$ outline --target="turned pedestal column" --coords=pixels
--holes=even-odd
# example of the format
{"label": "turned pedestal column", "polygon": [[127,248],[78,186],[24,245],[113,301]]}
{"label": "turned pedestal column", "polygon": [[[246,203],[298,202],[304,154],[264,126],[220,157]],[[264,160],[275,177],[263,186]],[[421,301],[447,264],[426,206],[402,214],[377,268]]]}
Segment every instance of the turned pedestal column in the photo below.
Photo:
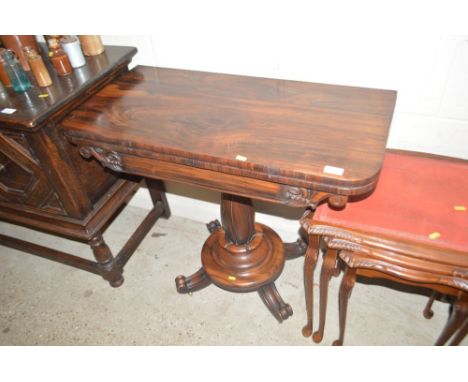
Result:
{"label": "turned pedestal column", "polygon": [[211,223],[209,227],[211,234],[206,241],[202,249],[202,268],[190,277],[180,276],[176,277],[176,285],[179,293],[189,293],[205,287],[213,283],[219,287],[232,292],[245,292],[258,291],[259,295],[273,315],[281,322],[293,314],[291,306],[283,301],[276,288],[274,282],[282,272],[286,255],[289,259],[302,255],[305,251],[306,245],[302,240],[284,245],[279,236],[270,228],[262,224],[255,223],[254,217],[255,213],[251,200],[247,198],[222,193],[221,212],[222,226],[218,223]]}

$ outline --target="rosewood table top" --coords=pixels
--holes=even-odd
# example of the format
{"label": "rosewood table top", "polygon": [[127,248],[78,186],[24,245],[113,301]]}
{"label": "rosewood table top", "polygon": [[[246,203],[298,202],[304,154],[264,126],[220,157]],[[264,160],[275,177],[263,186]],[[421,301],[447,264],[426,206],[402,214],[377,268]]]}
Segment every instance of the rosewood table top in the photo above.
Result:
{"label": "rosewood table top", "polygon": [[162,68],[139,66],[108,85],[76,110],[62,123],[66,134],[76,143],[88,144],[94,142],[111,150],[117,148],[119,152],[148,156],[169,162],[288,185],[349,195],[361,194],[373,189],[380,171],[396,99],[396,91],[332,85]]}

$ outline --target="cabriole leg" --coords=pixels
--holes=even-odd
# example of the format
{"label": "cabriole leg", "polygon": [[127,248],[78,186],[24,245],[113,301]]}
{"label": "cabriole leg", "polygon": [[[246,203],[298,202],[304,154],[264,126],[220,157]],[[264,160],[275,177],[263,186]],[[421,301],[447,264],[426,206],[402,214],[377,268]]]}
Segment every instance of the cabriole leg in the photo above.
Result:
{"label": "cabriole leg", "polygon": [[429,319],[433,317],[433,313],[432,308],[434,302],[436,298],[438,298],[440,294],[439,292],[433,291],[423,311],[423,316],[427,319]]}
{"label": "cabriole leg", "polygon": [[323,338],[326,316],[328,294],[329,282],[336,269],[337,255],[338,251],[333,249],[328,249],[324,257],[323,264],[321,269],[320,280],[320,298],[319,329],[314,333],[312,338],[314,342],[319,343]]}
{"label": "cabriole leg", "polygon": [[467,311],[463,304],[458,301],[454,303],[453,308],[446,325],[440,335],[435,344],[437,346],[441,346],[445,344],[459,328],[463,325],[467,315]]}
{"label": "cabriole leg", "polygon": [[341,346],[343,345],[347,313],[348,301],[351,295],[352,289],[355,283],[356,277],[356,269],[347,267],[345,271],[340,285],[339,296],[339,338],[333,342],[333,346]]}
{"label": "cabriole leg", "polygon": [[311,336],[313,329],[313,304],[314,298],[313,294],[314,274],[319,252],[319,236],[315,235],[309,235],[309,244],[306,253],[304,261],[304,277],[305,297],[306,303],[307,321],[306,325],[302,328],[302,334],[306,337]]}

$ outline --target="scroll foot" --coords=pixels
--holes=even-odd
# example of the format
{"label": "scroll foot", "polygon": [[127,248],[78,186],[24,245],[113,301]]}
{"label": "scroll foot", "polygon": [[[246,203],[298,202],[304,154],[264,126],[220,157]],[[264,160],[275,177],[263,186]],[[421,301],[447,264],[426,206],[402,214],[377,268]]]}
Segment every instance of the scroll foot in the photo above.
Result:
{"label": "scroll foot", "polygon": [[433,291],[423,311],[423,316],[427,319],[428,319],[432,318],[434,313],[433,314],[432,308],[431,310],[434,301],[438,296],[440,293]]}
{"label": "scroll foot", "polygon": [[295,241],[297,242],[289,243],[284,243],[284,253],[286,260],[288,260],[303,256],[306,252],[307,248],[307,243],[303,240],[300,238]]}
{"label": "scroll foot", "polygon": [[210,233],[212,233],[217,230],[222,228],[221,224],[220,224],[219,220],[216,219],[206,224],[207,228]]}
{"label": "scroll foot", "polygon": [[292,316],[293,312],[291,306],[284,302],[276,288],[274,283],[270,283],[260,288],[258,292],[261,298],[267,307],[277,320],[281,322],[291,316]]}
{"label": "scroll foot", "polygon": [[201,269],[192,275],[187,277],[181,275],[177,276],[175,280],[177,291],[182,294],[191,293],[202,289],[210,285],[211,281],[209,277],[206,273],[202,267]]}

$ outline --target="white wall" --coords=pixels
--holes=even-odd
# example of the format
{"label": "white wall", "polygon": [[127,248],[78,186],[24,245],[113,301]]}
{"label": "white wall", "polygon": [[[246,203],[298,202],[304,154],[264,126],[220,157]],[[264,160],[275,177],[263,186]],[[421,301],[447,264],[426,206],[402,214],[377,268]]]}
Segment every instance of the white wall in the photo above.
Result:
{"label": "white wall", "polygon": [[[326,28],[313,13],[296,13],[294,17],[275,8],[273,17],[267,12],[235,13],[243,17],[232,17],[229,9],[219,8],[216,14],[199,12],[196,17],[185,14],[180,19],[169,18],[155,12],[154,21],[150,28],[151,35],[131,36],[102,36],[106,44],[136,46],[139,51],[132,66],[139,64],[219,72],[358,86],[394,89],[398,91],[398,99],[388,143],[388,147],[421,151],[468,159],[468,36],[452,36],[437,32],[420,34],[418,29],[410,26],[402,33],[396,33],[398,22],[386,19],[385,9],[380,17],[361,30]],[[218,216],[218,194],[196,190],[168,183],[169,199],[174,214],[206,222]],[[258,208],[266,214],[258,214],[257,219],[270,225],[285,238],[293,238],[298,228],[297,218],[300,211],[260,204]],[[142,190],[132,202],[136,205],[149,208],[149,198]]]}

